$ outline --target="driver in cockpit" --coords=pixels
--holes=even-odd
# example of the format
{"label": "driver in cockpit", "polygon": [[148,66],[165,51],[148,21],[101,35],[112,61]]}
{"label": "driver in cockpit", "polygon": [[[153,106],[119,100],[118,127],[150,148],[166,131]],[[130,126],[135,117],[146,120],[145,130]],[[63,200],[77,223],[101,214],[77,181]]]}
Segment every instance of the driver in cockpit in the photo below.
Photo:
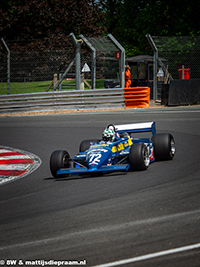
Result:
{"label": "driver in cockpit", "polygon": [[107,127],[103,132],[102,137],[103,141],[115,142],[116,141],[120,139],[120,138],[119,134],[115,132],[115,129],[113,125],[111,125]]}

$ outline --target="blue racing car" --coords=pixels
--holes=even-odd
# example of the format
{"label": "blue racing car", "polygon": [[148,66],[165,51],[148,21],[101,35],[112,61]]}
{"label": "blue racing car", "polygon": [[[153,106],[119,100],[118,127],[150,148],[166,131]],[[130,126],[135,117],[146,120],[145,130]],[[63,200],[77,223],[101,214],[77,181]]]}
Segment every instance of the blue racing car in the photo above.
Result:
{"label": "blue racing car", "polygon": [[[81,175],[85,174],[104,173],[108,173],[116,171],[123,171],[127,172],[129,170],[135,171],[136,170],[146,170],[151,162],[156,161],[173,159],[175,152],[175,142],[173,136],[168,133],[163,133],[157,134],[156,129],[155,122],[148,122],[144,123],[138,123],[119,125],[109,124],[103,132],[101,140],[96,139],[86,140],[82,141],[79,148],[79,153],[72,158],[66,150],[58,150],[53,152],[50,158],[50,170],[54,178],[66,177],[72,174],[77,174]],[[136,133],[142,133],[144,132],[151,132],[151,137],[136,138],[132,136]]]}

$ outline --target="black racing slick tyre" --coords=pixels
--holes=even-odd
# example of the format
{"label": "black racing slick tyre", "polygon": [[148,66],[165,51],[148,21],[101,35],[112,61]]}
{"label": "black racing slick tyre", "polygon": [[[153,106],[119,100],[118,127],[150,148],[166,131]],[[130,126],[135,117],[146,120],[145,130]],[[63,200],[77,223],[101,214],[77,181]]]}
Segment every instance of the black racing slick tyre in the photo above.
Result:
{"label": "black racing slick tyre", "polygon": [[174,139],[172,135],[168,133],[160,133],[162,134],[157,134],[153,135],[152,139],[154,148],[154,153],[155,159],[156,161],[167,160],[172,160],[175,154],[175,143]]}
{"label": "black racing slick tyre", "polygon": [[145,170],[148,168],[149,164],[149,154],[147,146],[143,143],[136,143],[132,145],[129,152],[129,157],[130,169],[133,170]]}
{"label": "black racing slick tyre", "polygon": [[[63,176],[59,175],[58,177],[57,172],[58,170],[62,168],[68,168],[69,166],[69,159],[70,157],[68,152],[66,151],[61,150],[57,150],[52,153],[50,159],[50,167],[51,173],[54,178],[58,178]],[[69,175],[65,175],[65,177],[67,176]]]}
{"label": "black racing slick tyre", "polygon": [[83,140],[80,144],[79,148],[79,152],[84,152],[89,149],[89,148],[91,144],[92,143],[96,143],[100,140],[96,139],[90,139],[88,140]]}

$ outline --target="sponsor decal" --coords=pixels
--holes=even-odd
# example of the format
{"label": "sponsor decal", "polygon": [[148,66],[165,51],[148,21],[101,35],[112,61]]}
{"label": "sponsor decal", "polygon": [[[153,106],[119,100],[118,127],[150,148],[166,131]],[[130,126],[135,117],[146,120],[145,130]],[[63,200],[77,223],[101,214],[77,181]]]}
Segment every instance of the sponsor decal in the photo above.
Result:
{"label": "sponsor decal", "polygon": [[101,143],[103,144],[91,145],[91,148],[100,147],[105,147],[103,146],[108,147],[110,146],[108,145],[113,143],[109,142],[111,143],[107,142],[107,144]]}
{"label": "sponsor decal", "polygon": [[115,146],[112,147],[112,151],[113,153],[117,152],[117,147]]}
{"label": "sponsor decal", "polygon": [[0,185],[7,183],[26,176],[35,170],[41,165],[41,161],[40,158],[33,154],[32,153],[8,147],[0,146]]}
{"label": "sponsor decal", "polygon": [[97,148],[89,150],[88,154],[98,152],[96,153],[100,152],[104,152],[105,153],[109,151],[108,149],[100,148]]}
{"label": "sponsor decal", "polygon": [[149,153],[149,160],[151,161],[155,159],[154,154],[154,150],[152,142],[151,143],[147,144],[149,143],[145,143],[146,147],[147,146]]}

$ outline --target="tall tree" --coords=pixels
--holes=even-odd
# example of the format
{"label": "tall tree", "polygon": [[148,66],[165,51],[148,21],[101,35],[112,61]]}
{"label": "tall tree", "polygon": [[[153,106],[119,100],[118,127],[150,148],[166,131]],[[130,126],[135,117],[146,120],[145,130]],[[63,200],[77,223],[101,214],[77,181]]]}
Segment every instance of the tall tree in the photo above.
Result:
{"label": "tall tree", "polygon": [[[152,52],[145,36],[148,32],[152,35],[163,35],[167,36],[178,35],[200,35],[200,29],[199,24],[200,2],[197,0],[192,1],[184,0],[138,0],[126,0],[116,1],[118,5],[112,5],[112,0],[104,0],[105,16],[108,27],[120,43],[125,47],[127,56],[131,56],[139,54],[148,53]],[[112,20],[112,28],[108,26]]]}
{"label": "tall tree", "polygon": [[32,1],[28,0],[11,0],[6,4],[0,4],[0,36],[12,40],[26,40],[33,39],[40,40],[46,38],[52,39],[53,37],[59,38],[60,41],[72,32],[76,35],[81,34],[80,33],[93,36],[102,35],[105,29],[103,14],[100,13],[98,5],[92,1],[84,0],[36,0]]}
{"label": "tall tree", "polygon": [[113,33],[118,26],[117,26],[119,21],[120,23],[121,19],[121,9],[122,1],[120,0],[104,0],[100,1],[101,6],[101,10],[102,10],[104,14],[104,18],[106,19],[106,24],[107,30],[110,34],[111,31]]}

